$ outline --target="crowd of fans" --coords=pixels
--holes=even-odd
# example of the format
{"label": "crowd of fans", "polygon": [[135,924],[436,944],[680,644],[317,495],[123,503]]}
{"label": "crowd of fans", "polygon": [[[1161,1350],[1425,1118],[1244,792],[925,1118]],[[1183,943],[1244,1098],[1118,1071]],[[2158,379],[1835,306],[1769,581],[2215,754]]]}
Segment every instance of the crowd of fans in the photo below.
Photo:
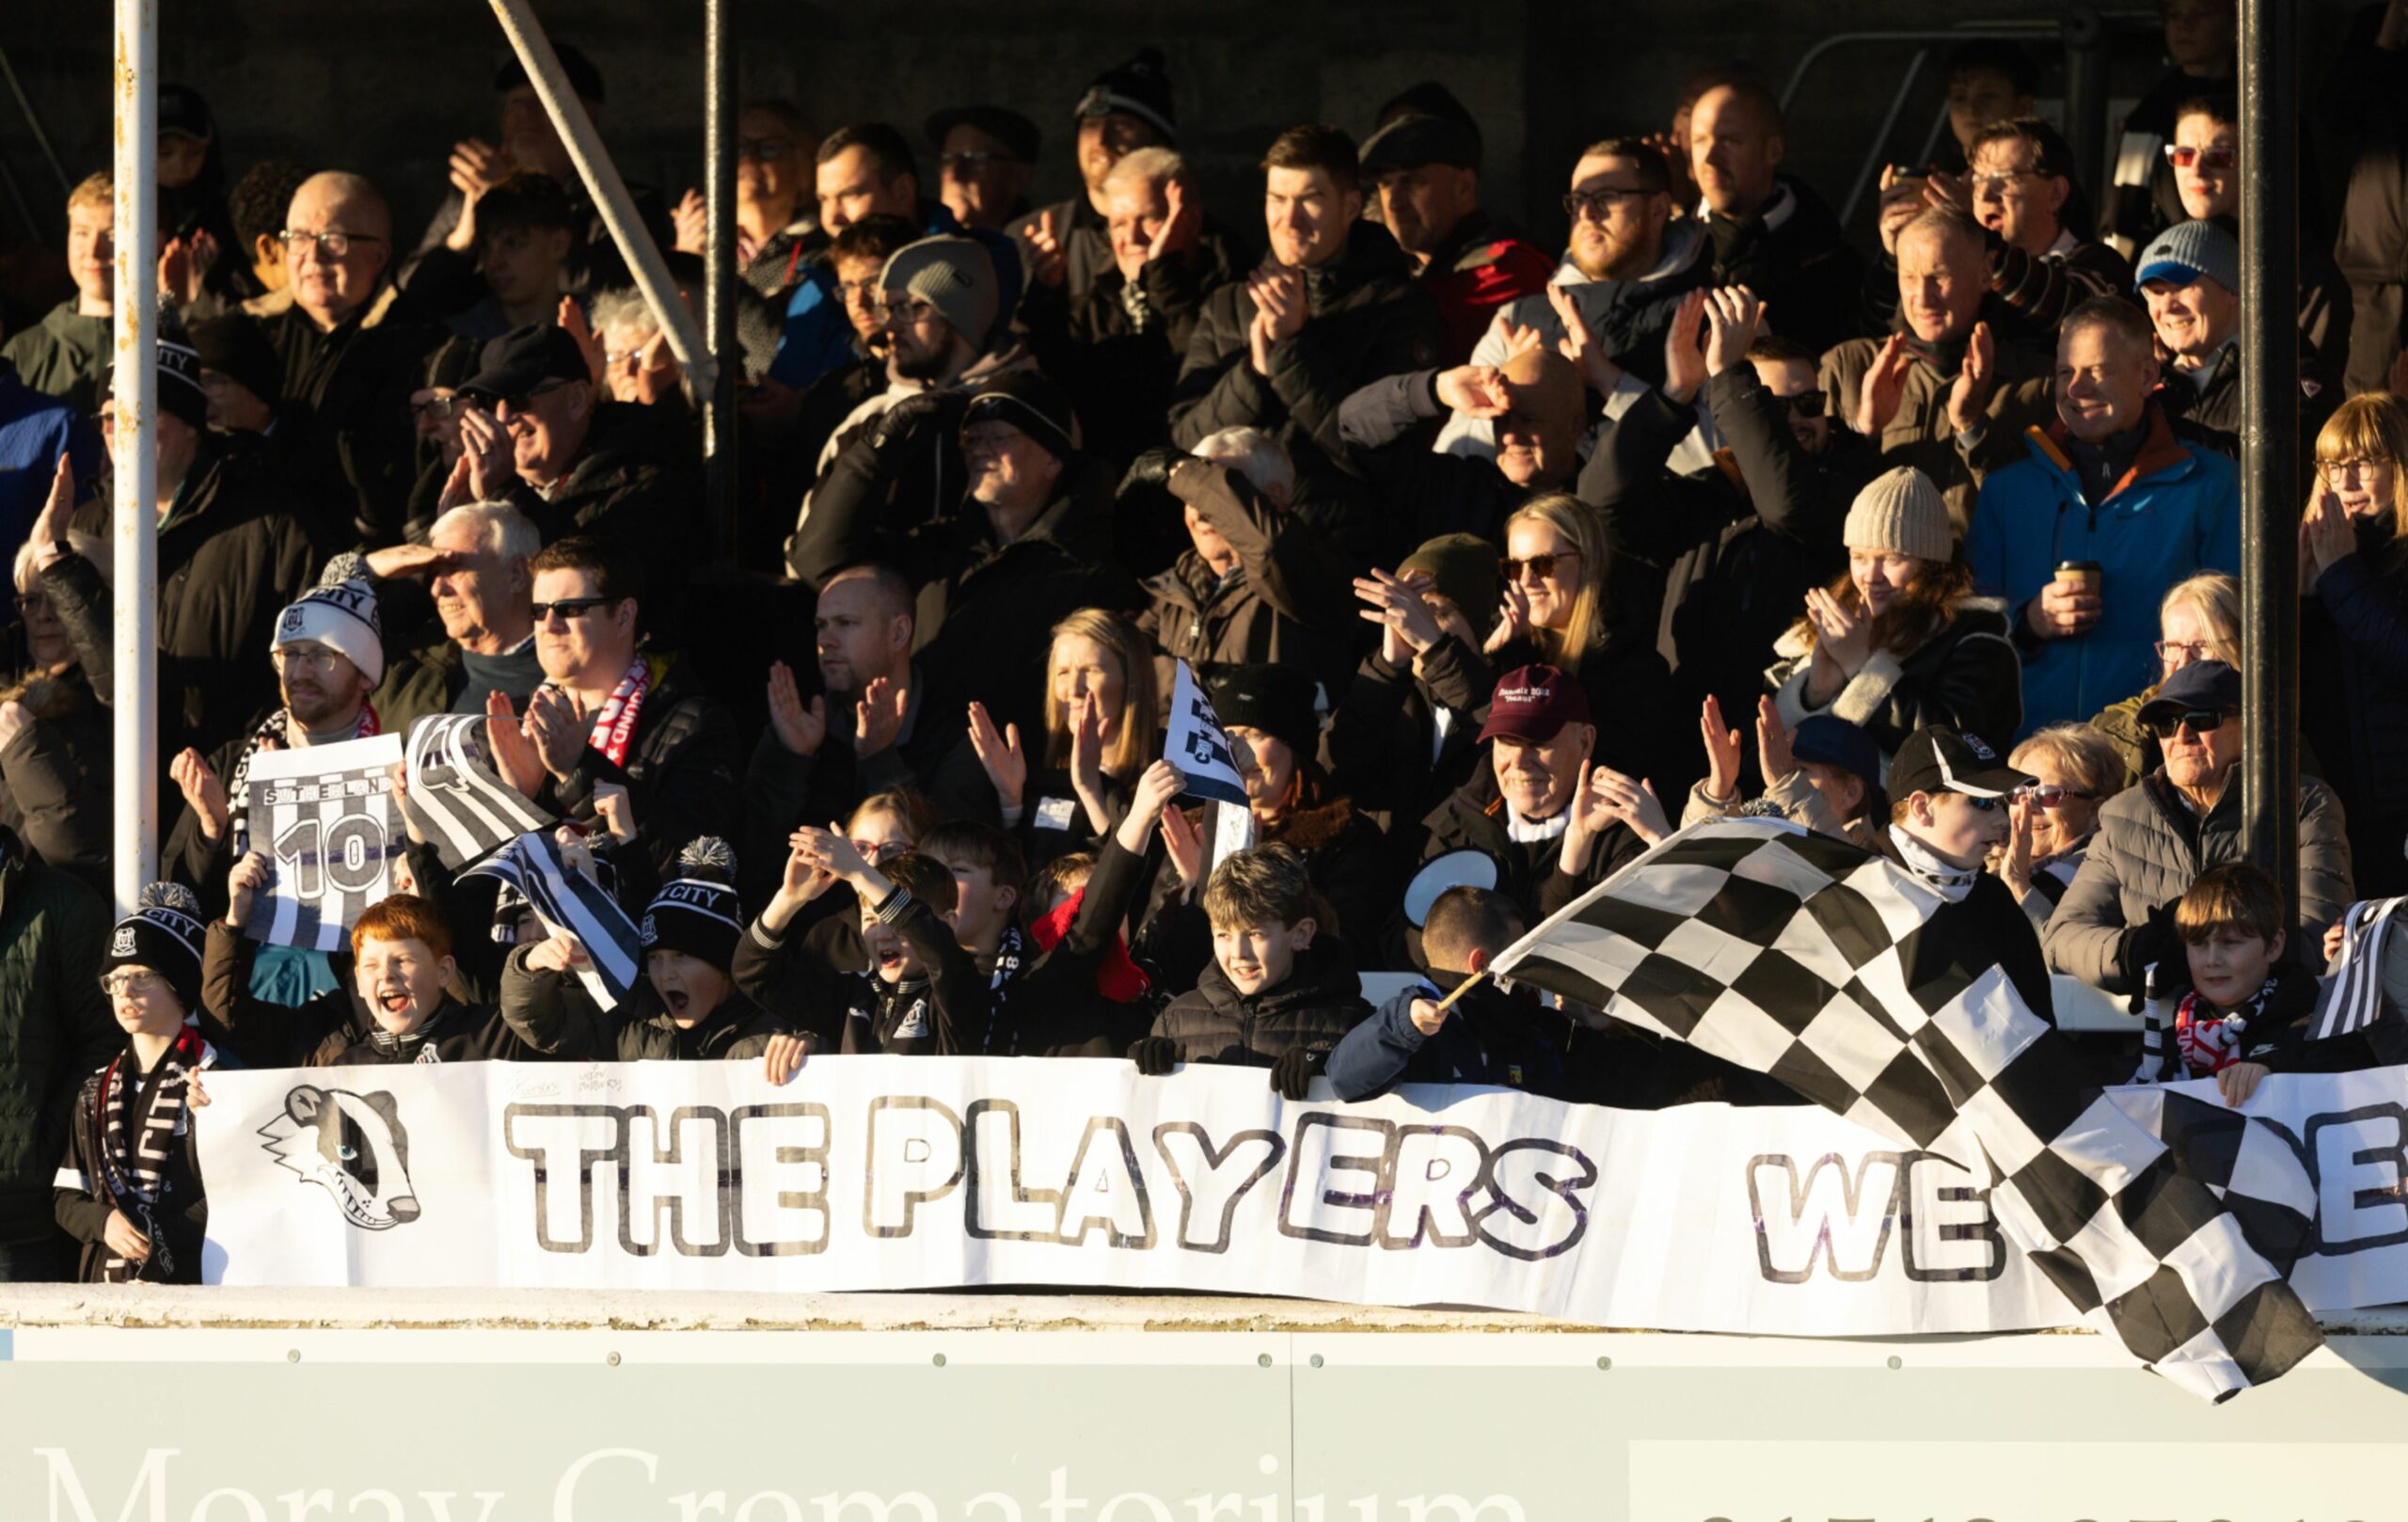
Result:
{"label": "crowd of fans", "polygon": [[[1481,125],[1438,84],[1402,91],[1366,127],[1292,126],[1261,157],[1262,210],[1204,204],[1158,51],[1107,68],[1066,113],[1081,191],[1044,208],[1025,196],[1053,130],[995,104],[826,131],[784,101],[747,105],[737,129],[744,542],[714,544],[693,397],[521,73],[495,79],[500,135],[456,145],[449,200],[414,242],[361,173],[277,161],[230,169],[201,96],[162,91],[156,735],[170,786],[161,887],[110,924],[110,513],[111,181],[95,174],[68,202],[71,299],[0,349],[0,519],[22,635],[0,739],[0,1278],[190,1278],[204,1214],[187,1123],[210,1067],[524,1059],[736,1059],[787,1083],[823,1052],[1043,1056],[1257,1065],[1291,1099],[1323,1075],[1347,1099],[1409,1081],[1487,1083],[1607,1105],[1796,1102],[1785,1085],[1578,1008],[1487,983],[1439,1006],[1528,928],[1688,821],[1765,813],[1887,853],[1945,900],[1921,975],[2003,968],[2045,1016],[2056,973],[2161,1010],[2147,1054],[2243,1097],[2267,1069],[2361,1066],[2382,1041],[2303,1039],[2329,929],[2353,899],[2408,892],[2408,780],[2385,761],[2408,731],[2408,404],[2400,397],[2408,2],[2371,6],[2320,104],[2350,150],[2338,244],[2311,249],[2300,298],[2304,730],[2298,902],[2240,862],[2238,136],[2229,0],[2166,0],[2169,72],[2129,122],[2113,185],[2034,113],[2037,72],[2011,45],[1971,43],[1951,58],[1944,161],[1889,168],[1862,246],[1785,162],[1775,96],[1736,69],[1692,80],[1667,133],[1604,137],[1567,165],[1560,260],[1482,207]],[[341,957],[259,944],[241,929],[275,869],[246,820],[246,771],[261,753],[394,733],[436,714],[483,714],[499,777],[564,821],[571,850],[644,927],[647,977],[614,1008],[577,975],[590,954],[416,842]],[[729,662],[713,563],[807,588],[816,666]],[[1245,799],[1198,804],[1163,736],[1183,662],[1228,728]],[[649,203],[677,277],[698,291],[704,210]],[[568,79],[607,129],[603,77],[565,46]],[[1418,975],[1374,1010],[1364,972]]]}

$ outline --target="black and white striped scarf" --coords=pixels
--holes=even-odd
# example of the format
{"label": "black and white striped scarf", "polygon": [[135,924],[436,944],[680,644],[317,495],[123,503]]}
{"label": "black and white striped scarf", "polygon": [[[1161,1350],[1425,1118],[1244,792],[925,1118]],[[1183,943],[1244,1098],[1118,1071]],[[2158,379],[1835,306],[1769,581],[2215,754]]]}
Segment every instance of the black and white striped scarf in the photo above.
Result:
{"label": "black and white striped scarf", "polygon": [[126,1214],[151,1245],[149,1259],[136,1263],[104,1249],[101,1271],[105,1283],[132,1282],[149,1272],[157,1279],[174,1275],[177,1266],[158,1224],[168,1185],[163,1172],[189,1124],[189,1086],[192,1073],[214,1065],[217,1054],[194,1028],[185,1026],[163,1058],[147,1090],[129,1070],[131,1052],[121,1053],[102,1073],[95,1114],[90,1118],[96,1130],[93,1151],[103,1168],[102,1183],[113,1206]]}
{"label": "black and white striped scarf", "polygon": [[2343,912],[2344,942],[2334,969],[2331,991],[2311,1033],[2311,1039],[2321,1039],[2370,1027],[2384,1011],[2383,968],[2388,938],[2398,927],[2401,906],[2408,905],[2408,896],[2379,900],[2365,900],[2352,905]]}

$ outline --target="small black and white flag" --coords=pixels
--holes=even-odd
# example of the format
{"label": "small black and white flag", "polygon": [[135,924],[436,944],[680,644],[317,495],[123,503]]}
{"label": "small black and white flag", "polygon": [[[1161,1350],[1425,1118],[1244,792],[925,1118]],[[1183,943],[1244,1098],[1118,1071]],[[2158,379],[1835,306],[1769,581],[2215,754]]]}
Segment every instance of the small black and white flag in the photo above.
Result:
{"label": "small black and white flag", "polygon": [[1989,1182],[1991,1207],[2012,1237],[2086,1319],[2179,1386],[2214,1400],[2279,1375],[2321,1344],[2320,1329],[2284,1277],[2311,1240],[2316,1195],[2294,1151],[2265,1123],[2178,1096],[2136,1102],[2157,1131],[2084,1079],[2069,1046],[2022,1002],[1999,966],[1965,974],[1949,956],[1917,957],[1917,942],[1944,900],[1876,853],[1772,819],[1710,821],[1678,832],[1497,956],[1493,970],[1778,1078],[1806,1098],[1894,1140],[1950,1158]]}
{"label": "small black and white flag", "polygon": [[578,975],[598,1005],[612,1008],[629,994],[642,969],[643,952],[638,927],[614,898],[591,878],[565,863],[551,832],[530,832],[461,875],[493,877],[521,893],[547,930],[573,934],[585,949],[586,958],[577,968]]}
{"label": "small black and white flag", "polygon": [[341,948],[360,912],[391,893],[391,862],[404,851],[405,833],[388,771],[404,756],[400,737],[387,735],[321,746],[261,751],[252,756],[246,771],[248,848],[268,857],[273,870],[268,889],[258,895],[244,931],[261,943],[330,952]]}
{"label": "small black and white flag", "polygon": [[2384,1016],[2384,966],[2390,938],[2401,932],[2400,908],[2408,903],[2408,896],[2352,903],[2342,916],[2344,942],[2332,969],[2332,982],[2310,1036],[2316,1040],[2365,1029]]}
{"label": "small black and white flag", "polygon": [[488,744],[485,715],[445,714],[424,717],[411,727],[407,744],[408,794],[405,805],[446,865],[456,870],[482,859],[527,832],[549,828],[555,819],[501,779]]}
{"label": "small black and white flag", "polygon": [[1165,736],[1164,758],[1180,769],[1186,780],[1186,795],[1244,807],[1247,801],[1244,783],[1228,738],[1211,703],[1187,662],[1181,659],[1177,665]]}

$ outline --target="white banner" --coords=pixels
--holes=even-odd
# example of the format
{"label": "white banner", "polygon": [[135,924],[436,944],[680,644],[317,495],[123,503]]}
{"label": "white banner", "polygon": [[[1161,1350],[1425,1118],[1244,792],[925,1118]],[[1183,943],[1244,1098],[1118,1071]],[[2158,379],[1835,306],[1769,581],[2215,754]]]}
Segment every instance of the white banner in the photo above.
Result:
{"label": "white banner", "polygon": [[266,943],[329,952],[341,947],[360,912],[390,894],[390,863],[404,853],[406,837],[388,772],[404,756],[401,736],[384,735],[330,745],[261,752],[252,757],[247,773],[247,827],[251,848],[268,856],[273,871],[269,888],[257,896],[245,933]]}
{"label": "white banner", "polygon": [[[1393,1305],[1480,1305],[1623,1327],[1830,1336],[1995,1331],[2077,1324],[2075,1312],[2003,1237],[1965,1171],[1811,1108],[1615,1111],[1488,1089],[1413,1086],[1373,1102],[1280,1102],[1259,1070],[1196,1068],[1149,1080],[1118,1061],[820,1056],[782,1089],[749,1064],[454,1065],[218,1072],[198,1115],[210,1206],[209,1281],[230,1284],[866,1291],[1001,1284],[1185,1289]],[[2271,1077],[2249,1107],[2293,1137],[2321,1193],[2321,1247],[2292,1279],[2310,1307],[2329,1308],[2408,1300],[2408,1068],[2348,1075]]]}

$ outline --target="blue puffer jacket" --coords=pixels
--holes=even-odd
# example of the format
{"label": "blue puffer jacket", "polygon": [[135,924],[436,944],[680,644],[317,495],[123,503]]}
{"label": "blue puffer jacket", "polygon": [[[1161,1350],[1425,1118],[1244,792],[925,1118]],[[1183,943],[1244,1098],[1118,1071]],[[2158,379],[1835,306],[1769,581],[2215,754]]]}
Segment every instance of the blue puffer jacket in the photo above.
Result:
{"label": "blue puffer jacket", "polygon": [[[2025,648],[2021,736],[2049,723],[2085,719],[2158,679],[2159,602],[2173,585],[2200,571],[2238,572],[2239,497],[2236,467],[2229,459],[2176,438],[2161,411],[2150,404],[2147,437],[2132,466],[2099,503],[2087,502],[2066,449],[2063,424],[2032,433],[2028,457],[1990,474],[1983,485],[1968,536],[1967,554],[1981,587],[2005,595]],[[2080,636],[2034,644],[2023,631],[2022,608],[2053,579],[2056,565],[2067,560],[2097,562],[2102,569],[2100,622]]]}

